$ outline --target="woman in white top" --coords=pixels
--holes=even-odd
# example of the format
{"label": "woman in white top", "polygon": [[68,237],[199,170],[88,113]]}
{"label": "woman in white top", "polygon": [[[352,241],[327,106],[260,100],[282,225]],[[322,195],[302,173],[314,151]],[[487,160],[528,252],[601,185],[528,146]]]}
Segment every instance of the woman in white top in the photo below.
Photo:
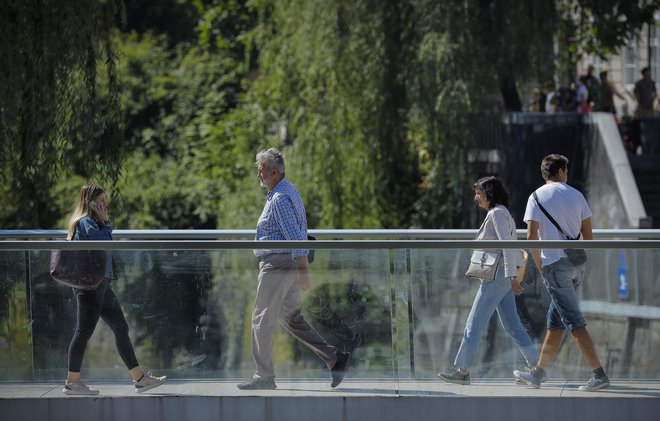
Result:
{"label": "woman in white top", "polygon": [[[505,330],[513,339],[516,345],[527,361],[528,366],[533,366],[538,360],[538,352],[529,335],[522,325],[516,309],[514,293],[518,296],[524,292],[517,278],[517,268],[523,264],[519,249],[503,249],[494,281],[483,280],[475,298],[465,326],[463,339],[453,364],[448,371],[439,373],[439,377],[448,382],[465,385],[470,384],[470,369],[475,359],[483,331],[487,326],[493,312],[497,311],[500,321]],[[517,239],[515,223],[508,209],[510,205],[509,193],[498,178],[490,176],[478,180],[473,186],[475,204],[488,212],[476,240],[513,240]]]}

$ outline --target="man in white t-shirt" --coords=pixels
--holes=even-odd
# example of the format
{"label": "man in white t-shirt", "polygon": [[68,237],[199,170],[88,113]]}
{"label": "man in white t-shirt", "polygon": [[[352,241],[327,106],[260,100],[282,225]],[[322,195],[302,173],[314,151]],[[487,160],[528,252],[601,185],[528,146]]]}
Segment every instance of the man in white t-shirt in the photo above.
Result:
{"label": "man in white t-shirt", "polygon": [[[589,383],[578,389],[582,391],[596,391],[610,386],[609,380],[596,353],[593,342],[586,328],[586,323],[580,310],[576,290],[581,283],[585,273],[585,263],[575,264],[570,261],[563,249],[532,249],[531,254],[542,275],[544,284],[551,297],[551,302],[547,315],[547,332],[541,351],[539,362],[528,372],[514,371],[515,377],[530,385],[539,388],[545,373],[557,352],[565,330],[568,329],[594,374]],[[592,214],[584,197],[580,192],[566,184],[568,177],[568,159],[562,155],[552,154],[544,158],[541,165],[542,176],[546,182],[529,197],[524,218],[528,226],[527,240],[562,240],[580,238],[588,240],[593,239],[591,220]],[[547,216],[546,211],[560,227],[561,232]]]}

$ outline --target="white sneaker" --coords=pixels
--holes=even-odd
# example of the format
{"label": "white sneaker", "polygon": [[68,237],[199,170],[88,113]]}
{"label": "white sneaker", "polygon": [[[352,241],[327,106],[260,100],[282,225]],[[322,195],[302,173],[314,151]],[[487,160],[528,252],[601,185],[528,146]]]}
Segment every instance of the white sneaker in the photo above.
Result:
{"label": "white sneaker", "polygon": [[66,381],[63,389],[62,390],[63,393],[69,395],[99,395],[99,390],[89,388],[85,383],[80,380],[76,381],[77,382],[72,382]]}
{"label": "white sneaker", "polygon": [[162,385],[166,381],[167,377],[165,376],[159,377],[155,377],[149,372],[145,372],[139,381],[132,380],[135,387],[135,391],[138,393],[142,393],[149,390]]}
{"label": "white sneaker", "polygon": [[605,376],[599,379],[598,380],[594,375],[587,385],[581,386],[579,388],[580,391],[585,391],[590,392],[597,391],[604,388],[610,387],[610,382],[608,376]]}
{"label": "white sneaker", "polygon": [[[527,383],[516,375],[516,372],[520,373],[522,372],[529,373],[533,367],[526,366],[523,370],[514,370],[513,372],[515,380],[515,384],[520,385],[526,385]],[[544,371],[543,377],[542,375],[541,383],[549,381],[548,380],[546,373]]]}

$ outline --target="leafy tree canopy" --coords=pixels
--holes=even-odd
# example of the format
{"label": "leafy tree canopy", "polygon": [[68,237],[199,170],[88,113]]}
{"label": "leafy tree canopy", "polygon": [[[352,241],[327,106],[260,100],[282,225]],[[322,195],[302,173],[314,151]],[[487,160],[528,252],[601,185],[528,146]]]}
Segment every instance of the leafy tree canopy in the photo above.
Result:
{"label": "leafy tree canopy", "polygon": [[467,156],[477,134],[471,130],[476,113],[521,109],[519,86],[550,79],[557,73],[570,76],[578,59],[585,53],[605,54],[619,47],[660,9],[660,0],[557,0],[553,1],[475,0],[448,3],[428,0],[345,0],[312,2],[300,0],[167,0],[162,2],[109,0],[80,2],[3,1],[0,22],[0,225],[9,228],[46,228],[61,224],[73,203],[54,195],[65,195],[73,202],[76,186],[89,180],[108,184],[114,193],[118,221],[132,227],[252,227],[260,209],[262,192],[255,182],[253,162],[257,150],[274,145],[285,151],[288,176],[299,187],[306,201],[311,227],[460,227],[471,202],[467,187],[475,174]]}

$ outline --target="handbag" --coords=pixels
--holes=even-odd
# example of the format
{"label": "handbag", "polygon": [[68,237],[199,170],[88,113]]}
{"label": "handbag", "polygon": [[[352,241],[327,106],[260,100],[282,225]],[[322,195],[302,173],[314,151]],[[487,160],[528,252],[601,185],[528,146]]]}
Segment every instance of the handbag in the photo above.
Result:
{"label": "handbag", "polygon": [[[564,250],[569,260],[573,265],[577,266],[586,263],[587,257],[586,250],[579,248],[569,248]],[[541,204],[538,199],[536,191],[532,194],[535,200],[541,210],[549,220],[559,231],[567,240],[579,240],[581,236],[581,232],[576,238],[572,238],[565,234],[559,225],[543,206]]]}
{"label": "handbag", "polygon": [[[309,265],[310,264],[313,263],[315,258],[315,251],[314,249],[310,249],[309,248],[307,257]],[[309,241],[317,240],[315,236],[307,235],[308,242]]]}
{"label": "handbag", "polygon": [[499,250],[495,252],[491,251],[477,249],[473,251],[470,261],[470,264],[466,273],[467,277],[477,278],[483,280],[494,280],[495,278],[501,254]]}
{"label": "handbag", "polygon": [[587,262],[587,257],[586,250],[582,249],[577,249],[569,248],[564,250],[569,260],[574,265],[581,265]]}
{"label": "handbag", "polygon": [[[469,266],[465,275],[468,277],[491,281],[495,279],[496,274],[501,254],[501,250],[497,249],[496,251],[491,250],[475,249],[471,256]],[[479,238],[481,233],[484,229],[487,217],[482,223],[477,234],[477,238]]]}
{"label": "handbag", "polygon": [[50,258],[50,274],[53,279],[60,284],[83,290],[95,290],[104,279],[106,266],[106,250],[52,250]]}

